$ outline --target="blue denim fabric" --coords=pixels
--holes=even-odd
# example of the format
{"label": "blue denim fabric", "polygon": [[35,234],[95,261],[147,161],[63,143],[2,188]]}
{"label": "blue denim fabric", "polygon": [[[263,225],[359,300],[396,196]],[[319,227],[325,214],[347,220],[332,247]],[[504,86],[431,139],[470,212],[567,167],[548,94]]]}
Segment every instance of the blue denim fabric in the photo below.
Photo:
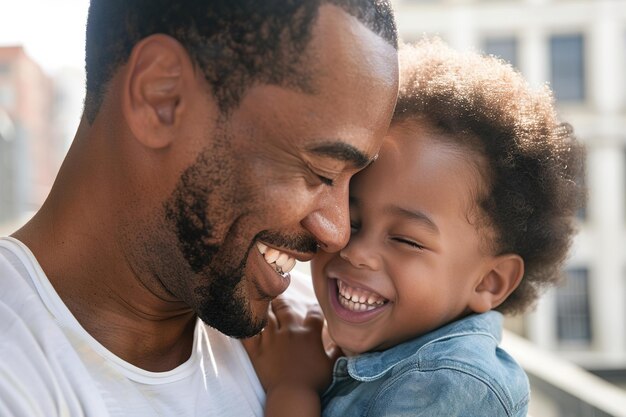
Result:
{"label": "blue denim fabric", "polygon": [[342,357],[335,364],[333,382],[322,398],[323,416],[328,417],[376,416],[473,417],[526,416],[529,398],[529,386],[526,374],[510,355],[497,346],[501,338],[502,315],[494,310],[486,313],[473,315],[449,324],[434,331],[381,352],[371,352],[349,358]]}

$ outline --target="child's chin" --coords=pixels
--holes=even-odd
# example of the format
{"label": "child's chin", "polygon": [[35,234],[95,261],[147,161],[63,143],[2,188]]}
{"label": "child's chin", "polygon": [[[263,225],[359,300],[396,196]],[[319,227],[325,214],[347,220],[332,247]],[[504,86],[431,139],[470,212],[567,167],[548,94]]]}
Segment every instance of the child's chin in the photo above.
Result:
{"label": "child's chin", "polygon": [[352,340],[336,340],[336,344],[342,349],[343,355],[349,357],[358,355],[373,350],[374,347],[369,343],[364,342],[360,343],[355,343],[354,339]]}

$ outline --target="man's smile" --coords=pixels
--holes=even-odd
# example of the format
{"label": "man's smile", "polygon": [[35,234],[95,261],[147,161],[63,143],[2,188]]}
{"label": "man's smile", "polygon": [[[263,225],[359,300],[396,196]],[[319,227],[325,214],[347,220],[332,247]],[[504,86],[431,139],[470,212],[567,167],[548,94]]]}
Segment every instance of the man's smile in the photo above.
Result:
{"label": "man's smile", "polygon": [[252,250],[250,259],[255,259],[254,264],[257,265],[253,268],[257,271],[255,274],[254,285],[262,298],[269,300],[278,296],[286,290],[290,283],[291,278],[290,272],[294,267],[296,263],[296,258],[285,252],[269,246],[263,242],[257,241]]}
{"label": "man's smile", "polygon": [[261,242],[256,242],[256,246],[258,250],[263,256],[266,262],[271,266],[272,266],[277,273],[286,276],[292,270],[296,263],[296,258],[269,246]]}

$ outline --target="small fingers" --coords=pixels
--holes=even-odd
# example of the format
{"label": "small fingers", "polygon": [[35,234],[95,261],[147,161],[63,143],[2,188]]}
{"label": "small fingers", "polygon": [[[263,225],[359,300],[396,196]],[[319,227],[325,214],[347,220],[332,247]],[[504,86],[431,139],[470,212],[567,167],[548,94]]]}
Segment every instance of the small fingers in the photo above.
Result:
{"label": "small fingers", "polygon": [[263,330],[273,331],[277,329],[279,327],[277,318],[272,309],[273,308],[268,308],[267,320]]}
{"label": "small fingers", "polygon": [[315,305],[310,306],[305,317],[303,324],[305,327],[314,329],[319,330],[320,334],[324,325],[324,316],[321,309],[316,303]]}
{"label": "small fingers", "polygon": [[278,328],[291,325],[300,321],[300,317],[293,309],[288,302],[288,301],[280,297],[275,299],[271,303],[271,311],[275,318],[277,327]]}
{"label": "small fingers", "polygon": [[[253,336],[248,338],[242,339],[240,340],[250,355],[252,351],[253,352],[259,348],[264,339],[266,339],[271,336],[271,334],[275,333],[278,327],[277,323],[277,319],[275,315],[269,307],[268,309],[267,320],[265,326],[260,332]],[[264,333],[266,337],[264,338]]]}
{"label": "small fingers", "polygon": [[334,363],[339,357],[343,356],[343,352],[339,346],[338,346],[333,342],[332,341],[329,345],[325,346],[325,350],[331,362]]}

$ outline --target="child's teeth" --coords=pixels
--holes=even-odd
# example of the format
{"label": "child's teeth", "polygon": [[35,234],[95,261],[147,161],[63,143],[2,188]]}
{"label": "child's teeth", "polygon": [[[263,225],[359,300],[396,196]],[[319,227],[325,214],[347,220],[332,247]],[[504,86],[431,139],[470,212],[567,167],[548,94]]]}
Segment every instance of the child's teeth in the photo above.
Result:
{"label": "child's teeth", "polygon": [[337,280],[339,296],[338,298],[342,306],[352,311],[362,312],[363,311],[368,311],[381,306],[388,300],[378,294],[377,294],[364,289],[351,287],[346,284],[341,280]]}
{"label": "child's teeth", "polygon": [[343,284],[340,288],[340,291],[343,297],[349,300],[351,299],[352,295],[352,288],[342,283]]}

